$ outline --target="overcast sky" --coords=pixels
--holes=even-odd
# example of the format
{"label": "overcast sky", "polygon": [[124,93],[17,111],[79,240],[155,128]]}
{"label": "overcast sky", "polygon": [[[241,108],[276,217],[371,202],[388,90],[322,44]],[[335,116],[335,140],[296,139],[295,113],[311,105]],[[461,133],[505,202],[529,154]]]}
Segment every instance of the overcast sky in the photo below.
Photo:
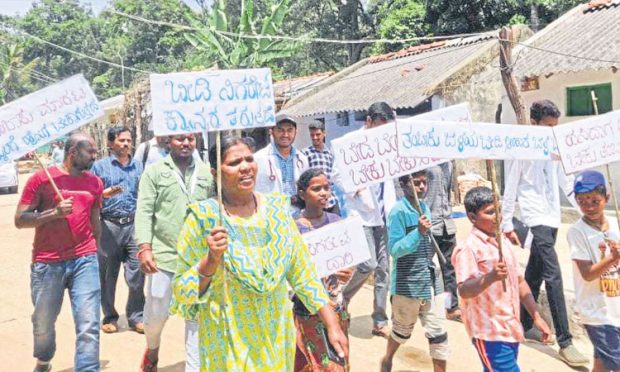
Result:
{"label": "overcast sky", "polygon": [[[22,15],[27,12],[35,1],[31,0],[0,0],[0,14],[3,14],[13,16],[16,14]],[[106,5],[111,0],[80,0],[81,3],[85,4],[90,3],[93,9],[96,14],[100,12]],[[197,7],[195,1],[191,0],[182,0],[192,7]],[[156,1],[158,0],[151,0]]]}

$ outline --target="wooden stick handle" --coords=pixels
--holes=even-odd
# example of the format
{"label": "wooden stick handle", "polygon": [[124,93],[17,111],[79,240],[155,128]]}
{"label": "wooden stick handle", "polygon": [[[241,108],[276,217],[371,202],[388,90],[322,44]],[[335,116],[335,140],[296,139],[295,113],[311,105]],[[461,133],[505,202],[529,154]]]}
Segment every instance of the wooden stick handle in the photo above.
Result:
{"label": "wooden stick handle", "polygon": [[[606,171],[607,179],[609,186],[609,191],[612,196],[612,200],[614,207],[618,226],[620,229],[620,213],[612,175],[609,164],[606,164]],[[595,115],[599,115],[598,104],[598,99],[594,90],[591,90],[591,97],[593,105]]]}
{"label": "wooden stick handle", "polygon": [[[216,181],[217,195],[219,215],[218,218],[218,225],[223,227],[223,209],[224,207],[222,197],[222,182],[221,165],[222,161],[221,156],[221,132],[217,131],[216,134]],[[223,303],[225,307],[227,305],[228,293],[227,274],[225,265],[222,259],[222,264],[223,292]]]}
{"label": "wooden stick handle", "polygon": [[[434,250],[437,255],[441,265],[446,265],[447,261],[445,257],[439,247],[438,244],[435,239],[431,232],[429,232],[429,234]],[[414,208],[418,213],[420,217],[423,215],[421,208],[420,202],[416,192],[415,193],[415,189],[413,193],[414,205],[415,203]]]}
{"label": "wooden stick handle", "polygon": [[617,197],[615,189],[612,175],[609,164],[606,165],[606,170],[609,187],[609,191],[612,196],[612,200],[614,207],[617,221],[619,229],[620,229],[620,211],[619,209]]}
{"label": "wooden stick handle", "polygon": [[[501,216],[501,211],[499,199],[499,194],[497,184],[497,180],[495,166],[493,160],[486,160],[486,165],[490,175],[492,187],[494,210],[495,208],[496,235],[496,240],[498,244],[498,248],[499,260],[500,262],[504,260],[503,256],[502,237],[502,231],[500,222]],[[507,290],[506,283],[505,279],[501,281],[504,292]]]}
{"label": "wooden stick handle", "polygon": [[63,201],[64,199],[61,193],[51,175],[46,167],[36,152],[37,151],[32,151],[33,155],[40,165],[47,177],[54,191],[58,197],[60,201]]}

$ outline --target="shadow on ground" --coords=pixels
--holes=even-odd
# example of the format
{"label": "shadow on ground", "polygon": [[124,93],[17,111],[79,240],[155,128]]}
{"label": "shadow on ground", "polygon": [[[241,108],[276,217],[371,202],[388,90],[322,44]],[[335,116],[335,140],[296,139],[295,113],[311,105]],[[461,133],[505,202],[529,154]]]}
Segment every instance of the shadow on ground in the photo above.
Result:
{"label": "shadow on ground", "polygon": [[[104,370],[109,363],[109,361],[107,360],[100,360],[100,369],[103,370]],[[72,368],[68,368],[66,369],[55,371],[58,372],[72,372],[75,370]],[[52,366],[53,368],[53,364],[52,362]]]}
{"label": "shadow on ground", "polygon": [[372,331],[373,323],[372,319],[370,315],[360,316],[351,318],[349,330],[349,335],[356,338],[365,339],[370,339],[374,337],[371,332]]}
{"label": "shadow on ground", "polygon": [[[553,358],[557,360],[562,361],[559,357],[557,345],[553,346],[544,345],[534,342],[529,342],[528,341],[521,343],[521,346],[532,348]],[[584,367],[580,367],[574,368],[567,365],[565,366],[575,371],[588,372],[590,368]]]}
{"label": "shadow on ground", "polygon": [[183,361],[170,365],[159,368],[158,369],[159,372],[180,372],[184,371],[185,367],[185,363],[186,362]]}

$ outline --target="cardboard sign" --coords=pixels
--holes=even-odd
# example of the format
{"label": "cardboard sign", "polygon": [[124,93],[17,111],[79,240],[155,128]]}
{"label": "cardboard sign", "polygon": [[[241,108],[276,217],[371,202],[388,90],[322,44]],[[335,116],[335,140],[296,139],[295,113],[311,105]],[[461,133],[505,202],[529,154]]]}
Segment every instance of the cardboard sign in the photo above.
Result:
{"label": "cardboard sign", "polygon": [[566,173],[572,173],[617,161],[620,161],[620,110],[601,115],[553,127],[553,132],[555,136],[564,169]]}
{"label": "cardboard sign", "polygon": [[348,134],[331,142],[335,160],[334,168],[338,170],[337,179],[346,192],[354,192],[360,188],[412,173],[450,160],[432,153],[428,153],[418,157],[404,157],[399,155],[397,135],[407,123],[416,123],[420,120],[426,119],[439,121],[446,120],[461,120],[469,123],[471,119],[468,104],[460,104],[398,121],[367,130],[363,129]]}
{"label": "cardboard sign", "polygon": [[156,135],[168,135],[238,129],[248,129],[275,125],[275,110],[274,93],[270,68],[234,70],[213,70],[194,72],[163,74],[151,74],[150,79],[152,99],[154,131]]}
{"label": "cardboard sign", "polygon": [[399,154],[403,156],[432,156],[454,159],[517,159],[528,160],[551,159],[551,155],[555,148],[555,143],[553,133],[550,127],[538,126],[474,123],[467,125],[455,122],[440,122],[425,120],[421,121],[412,121],[399,125],[399,133],[398,144]]}
{"label": "cardboard sign", "polygon": [[0,164],[14,160],[102,116],[104,113],[96,97],[85,78],[80,74],[59,82],[0,107]]}
{"label": "cardboard sign", "polygon": [[302,235],[303,239],[307,245],[313,260],[321,277],[325,277],[334,273],[338,270],[351,267],[370,259],[370,253],[368,245],[362,225],[362,222],[358,215],[325,226]]}

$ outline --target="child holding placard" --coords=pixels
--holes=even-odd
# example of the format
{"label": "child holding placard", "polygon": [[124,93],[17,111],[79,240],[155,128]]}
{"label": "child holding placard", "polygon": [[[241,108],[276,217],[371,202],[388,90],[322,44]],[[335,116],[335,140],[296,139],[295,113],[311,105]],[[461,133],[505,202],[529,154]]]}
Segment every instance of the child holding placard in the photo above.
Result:
{"label": "child holding placard", "polygon": [[[456,272],[458,293],[461,298],[463,321],[482,362],[484,371],[519,371],[517,360],[519,344],[523,339],[523,328],[520,321],[520,306],[523,305],[534,320],[534,324],[541,332],[543,341],[547,342],[551,336],[551,331],[537,310],[537,306],[515,255],[507,241],[503,245],[503,259],[500,258],[496,234],[496,224],[501,222],[496,217],[493,194],[489,187],[475,187],[466,194],[464,202],[467,215],[473,226],[472,231],[466,239],[458,244],[451,260]],[[503,289],[502,280],[507,285]]]}
{"label": "child holding placard", "polygon": [[[318,315],[311,315],[298,297],[294,295],[294,315],[297,332],[297,345],[295,365],[295,371],[330,371],[337,372],[344,371],[348,363],[336,354],[329,343],[325,329]],[[299,231],[303,234],[337,221],[341,218],[336,214],[324,211],[331,194],[330,183],[326,175],[322,170],[314,168],[304,171],[297,182],[298,196],[304,205],[296,222]],[[330,297],[332,306],[340,318],[342,330],[348,335],[349,318],[342,295],[342,288],[350,279],[355,269],[341,269],[334,274],[322,279],[323,283]]]}
{"label": "child holding placard", "polygon": [[604,211],[610,196],[607,192],[604,175],[592,169],[581,173],[576,177],[573,188],[576,201],[583,215],[568,231],[567,237],[571,251],[571,257],[574,263],[574,278],[577,308],[594,348],[594,365],[592,371],[596,372],[620,370],[620,235],[616,219],[606,218]]}
{"label": "child holding placard", "polygon": [[381,372],[391,371],[393,357],[400,346],[410,338],[415,324],[419,318],[425,331],[435,372],[446,371],[446,361],[449,355],[444,304],[443,298],[439,296],[443,291],[443,286],[440,280],[441,273],[432,260],[434,253],[431,243],[431,211],[425,203],[418,201],[426,194],[427,178],[426,171],[422,171],[400,177],[399,182],[405,196],[397,202],[390,212],[387,220],[388,236],[388,250],[394,261],[391,278],[392,330],[388,339],[386,354],[381,361]]}

